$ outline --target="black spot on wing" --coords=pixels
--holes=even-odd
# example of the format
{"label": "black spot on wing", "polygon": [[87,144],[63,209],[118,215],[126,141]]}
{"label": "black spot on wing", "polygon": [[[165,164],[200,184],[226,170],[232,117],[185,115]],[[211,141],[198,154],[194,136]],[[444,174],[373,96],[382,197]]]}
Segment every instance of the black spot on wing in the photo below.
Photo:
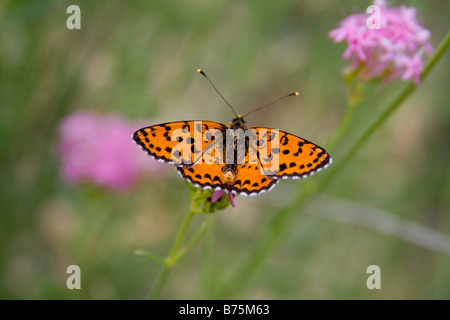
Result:
{"label": "black spot on wing", "polygon": [[201,150],[197,150],[195,147],[195,144],[192,144],[191,147],[191,152],[195,154],[197,154],[201,152]]}

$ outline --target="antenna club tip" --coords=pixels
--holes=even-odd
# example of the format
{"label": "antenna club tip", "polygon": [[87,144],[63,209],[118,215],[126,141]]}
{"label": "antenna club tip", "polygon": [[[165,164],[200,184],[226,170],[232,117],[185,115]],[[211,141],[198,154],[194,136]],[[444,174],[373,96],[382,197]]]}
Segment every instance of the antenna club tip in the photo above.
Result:
{"label": "antenna club tip", "polygon": [[299,96],[299,92],[296,91],[292,94],[295,96]]}
{"label": "antenna club tip", "polygon": [[207,77],[205,73],[204,73],[202,69],[198,68],[197,71],[198,73],[206,77]]}

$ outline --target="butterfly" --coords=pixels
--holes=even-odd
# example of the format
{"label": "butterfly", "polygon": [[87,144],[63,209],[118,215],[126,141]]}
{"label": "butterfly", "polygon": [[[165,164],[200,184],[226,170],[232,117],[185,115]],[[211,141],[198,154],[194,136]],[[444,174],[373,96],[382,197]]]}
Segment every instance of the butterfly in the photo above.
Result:
{"label": "butterfly", "polygon": [[[180,176],[201,189],[211,189],[217,192],[228,192],[231,201],[233,195],[253,196],[272,189],[280,180],[289,178],[296,179],[305,178],[327,167],[333,161],[325,149],[307,140],[287,132],[276,129],[263,127],[248,127],[242,115],[237,115],[231,121],[229,125],[217,122],[205,120],[196,120],[169,122],[150,126],[139,129],[132,136],[132,140],[151,156],[159,161],[175,165]],[[299,95],[296,92],[288,95]]]}

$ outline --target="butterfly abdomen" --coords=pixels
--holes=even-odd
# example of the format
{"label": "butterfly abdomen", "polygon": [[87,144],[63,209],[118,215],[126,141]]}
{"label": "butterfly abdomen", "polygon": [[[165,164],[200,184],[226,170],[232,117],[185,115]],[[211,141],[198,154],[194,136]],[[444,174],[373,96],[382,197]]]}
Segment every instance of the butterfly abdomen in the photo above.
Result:
{"label": "butterfly abdomen", "polygon": [[237,173],[237,168],[235,164],[225,164],[222,169],[225,182],[227,186],[227,187],[233,184],[235,181]]}

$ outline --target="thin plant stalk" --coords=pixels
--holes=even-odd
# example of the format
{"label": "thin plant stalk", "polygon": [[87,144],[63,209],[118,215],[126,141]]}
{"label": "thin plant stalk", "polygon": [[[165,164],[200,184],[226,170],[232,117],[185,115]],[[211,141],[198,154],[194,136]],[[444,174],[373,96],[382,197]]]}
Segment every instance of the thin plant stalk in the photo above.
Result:
{"label": "thin plant stalk", "polygon": [[190,209],[186,216],[180,228],[177,233],[174,243],[167,257],[164,262],[158,275],[153,286],[148,295],[148,299],[158,299],[159,296],[164,286],[168,276],[172,268],[176,262],[176,256],[179,249],[185,236],[186,231],[195,213],[196,212]]}
{"label": "thin plant stalk", "polygon": [[[167,256],[163,261],[163,263],[152,288],[149,292],[147,296],[148,299],[158,299],[169,275],[172,269],[181,258],[188,252],[190,248],[194,246],[207,231],[207,220],[205,220],[191,239],[185,246],[182,246],[188,228],[194,215],[199,212],[199,206],[201,205],[194,194],[191,198],[190,210],[185,217],[178,231],[173,244]],[[199,189],[197,192],[201,192]]]}

